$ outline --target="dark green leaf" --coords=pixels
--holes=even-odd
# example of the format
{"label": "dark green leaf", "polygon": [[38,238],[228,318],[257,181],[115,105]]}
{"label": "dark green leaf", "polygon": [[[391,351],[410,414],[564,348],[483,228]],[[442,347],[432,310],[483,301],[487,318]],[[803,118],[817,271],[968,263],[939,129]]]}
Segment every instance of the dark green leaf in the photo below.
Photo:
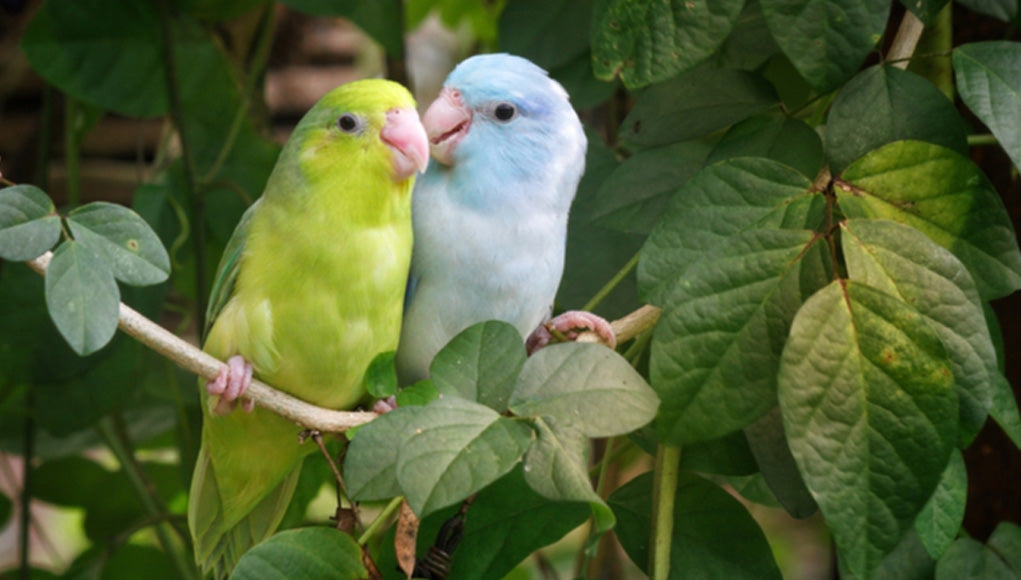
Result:
{"label": "dark green leaf", "polygon": [[[111,473],[93,461],[81,456],[70,456],[65,458],[44,462],[33,471],[33,497],[58,506],[83,507],[94,503],[97,490],[107,483]],[[74,481],[74,485],[67,484]]]}
{"label": "dark green leaf", "polygon": [[969,270],[983,300],[1006,295],[1021,287],[1021,258],[1014,230],[999,195],[978,168],[965,157],[939,146],[916,141],[900,141],[885,146],[866,155],[847,168],[834,188],[841,208],[848,217],[891,219],[914,227],[954,254]]}
{"label": "dark green leaf", "polygon": [[396,400],[399,406],[423,406],[440,397],[440,393],[431,379],[423,379],[410,386],[402,388],[397,394]]}
{"label": "dark green leaf", "polygon": [[148,580],[176,580],[180,577],[174,565],[166,553],[156,547],[132,544],[124,544],[118,548],[106,562],[100,576],[100,580],[122,580],[130,578],[144,578]]}
{"label": "dark green leaf", "polygon": [[973,11],[996,18],[1004,22],[1011,22],[1017,17],[1019,6],[1016,0],[957,0],[957,3],[968,8]]}
{"label": "dark green leaf", "polygon": [[1020,450],[1021,448],[1021,415],[1010,383],[1003,375],[998,373],[994,378],[991,397],[990,415]]}
{"label": "dark green leaf", "polygon": [[794,518],[805,518],[818,511],[818,505],[802,478],[790,449],[783,429],[782,418],[779,407],[775,408],[744,429],[751,451],[754,455],[764,480],[781,506]]}
{"label": "dark green leaf", "polygon": [[854,161],[870,151],[895,141],[910,139],[942,145],[963,155],[967,153],[967,128],[952,103],[936,86],[919,76],[892,66],[874,66],[858,74],[841,88],[831,106],[826,125],[826,150],[832,174],[838,174]]}
{"label": "dark green leaf", "polygon": [[810,179],[814,179],[824,165],[822,143],[817,133],[801,120],[775,114],[763,114],[746,120],[733,126],[714,147],[706,161],[706,165],[728,159],[740,157],[759,157],[771,159],[797,169],[800,173]]}
{"label": "dark green leaf", "polygon": [[75,352],[83,356],[90,354],[106,345],[114,335],[118,324],[120,296],[119,291],[109,266],[90,249],[75,241],[69,240],[60,245],[55,252],[45,279],[45,296],[50,315],[62,335]]}
{"label": "dark green leaf", "polygon": [[961,45],[953,51],[953,64],[959,93],[963,101],[992,132],[1016,166],[1021,168],[1021,44],[1015,42],[994,41]]}
{"label": "dark green leaf", "polygon": [[352,498],[361,501],[381,500],[403,495],[397,478],[396,465],[401,443],[408,435],[417,415],[416,408],[401,406],[394,410],[380,416],[358,429],[351,441],[345,455],[343,472],[348,490]]}
{"label": "dark green leaf", "polygon": [[680,186],[701,169],[709,150],[708,146],[697,142],[683,142],[672,145],[640,151],[618,165],[600,187],[591,207],[594,224],[625,232],[648,234],[659,220],[668,204],[670,198]]}
{"label": "dark green leaf", "polygon": [[[582,54],[587,54],[589,46],[588,28],[584,24],[592,20],[592,4],[590,0],[519,0],[506,4],[500,15],[499,24],[500,47],[502,51],[521,56],[548,70],[564,65]],[[564,34],[565,30],[572,30],[571,34]]]}
{"label": "dark green leaf", "polygon": [[367,391],[371,396],[380,399],[396,395],[398,390],[396,368],[394,363],[395,357],[395,351],[388,351],[379,354],[372,360],[365,374],[363,381]]}
{"label": "dark green leaf", "polygon": [[549,71],[550,76],[559,82],[568,92],[572,105],[579,110],[595,108],[613,96],[619,85],[614,82],[606,82],[596,78],[592,69],[592,61],[590,53],[586,51],[572,60]]}
{"label": "dark green leaf", "polygon": [[[670,578],[687,578],[696,570],[698,578],[723,580],[780,579],[781,575],[763,534],[744,506],[729,494],[714,484],[693,474],[682,474],[677,488],[674,509],[674,529],[670,551]],[[652,527],[652,472],[637,477],[613,492],[608,501],[618,520],[617,535],[631,560],[645,571],[647,566],[649,532]]]}
{"label": "dark green leaf", "polygon": [[594,71],[599,79],[610,80],[619,76],[627,88],[638,88],[660,81],[691,68],[705,60],[720,46],[735,25],[745,0],[713,0],[652,2],[628,0],[603,0],[597,4],[594,12],[592,38]]}
{"label": "dark green leaf", "polygon": [[30,185],[20,185],[0,189],[0,258],[13,261],[25,261],[34,259],[53,247],[60,237],[60,224],[52,201],[42,190]]}
{"label": "dark green leaf", "polygon": [[397,0],[379,0],[368,2],[357,0],[281,0],[286,4],[297,10],[316,16],[342,16],[349,19],[360,27],[385,49],[393,57],[404,58],[404,47],[402,33],[404,26],[401,17],[403,13]]}
{"label": "dark green leaf", "polygon": [[842,246],[851,278],[901,299],[916,308],[946,347],[960,400],[960,442],[966,447],[983,426],[990,408],[994,383],[1001,374],[980,299],[974,283],[963,265],[950,253],[913,228],[892,221],[851,219],[843,224]]}
{"label": "dark green leaf", "polygon": [[532,424],[536,431],[536,440],[529,448],[525,456],[523,468],[525,479],[532,488],[542,496],[555,501],[571,501],[588,502],[592,508],[596,533],[605,532],[613,527],[615,520],[612,512],[592,487],[587,461],[589,446],[589,439],[570,425],[558,425],[540,417],[533,420]]}
{"label": "dark green leaf", "polygon": [[455,336],[435,357],[430,366],[430,376],[440,394],[454,396],[481,403],[500,413],[507,409],[508,401],[518,375],[526,359],[524,344],[520,334],[512,325],[498,321],[489,321],[473,325]]}
{"label": "dark green leaf", "polygon": [[168,110],[168,94],[159,44],[162,32],[155,3],[129,0],[84,0],[72,2],[44,2],[25,32],[20,46],[33,69],[49,82],[75,98],[99,107],[131,116],[149,116],[163,114]]}
{"label": "dark green leaf", "polygon": [[155,284],[166,280],[170,271],[169,257],[160,240],[146,222],[132,211],[122,206],[105,202],[93,202],[72,211],[67,217],[67,223],[75,240],[87,247],[104,260],[116,278],[128,284],[139,286]]}
{"label": "dark green leaf", "polygon": [[936,17],[940,12],[949,2],[949,0],[901,0],[902,5],[909,9],[924,25],[928,27],[933,25],[936,21]]}
{"label": "dark green leaf", "polygon": [[664,307],[689,268],[711,251],[725,245],[727,239],[753,226],[806,228],[811,229],[823,223],[822,198],[813,192],[811,182],[804,176],[790,168],[769,160],[744,158],[725,161],[706,168],[686,183],[674,196],[667,210],[644,246],[638,268],[639,290],[647,302]]}
{"label": "dark green leaf", "polygon": [[726,68],[746,70],[754,70],[758,69],[775,54],[781,51],[773,39],[765,23],[760,1],[747,1],[731,33],[711,60],[720,68]]}
{"label": "dark green leaf", "polygon": [[398,453],[396,472],[400,487],[415,513],[423,517],[436,510],[459,502],[509,472],[519,460],[531,442],[532,430],[523,422],[501,416],[488,407],[461,399],[446,397],[438,400],[425,407],[413,408],[415,417],[405,432]]}
{"label": "dark green leaf", "polygon": [[882,36],[890,9],[890,3],[885,0],[760,0],[766,22],[776,41],[804,78],[820,93],[829,92],[854,74]]}
{"label": "dark green leaf", "polygon": [[621,124],[620,137],[624,144],[637,148],[655,147],[701,137],[762,112],[777,105],[778,98],[772,86],[760,76],[749,72],[723,69],[699,68],[651,86],[638,94],[634,106]]}
{"label": "dark green leaf", "polygon": [[957,580],[966,578],[970,580],[1017,580],[1018,574],[995,552],[988,547],[969,537],[964,537],[956,540],[937,563],[936,567],[935,580]]}
{"label": "dark green leaf", "polygon": [[776,405],[776,369],[790,323],[801,304],[803,294],[812,290],[801,288],[802,256],[817,238],[810,230],[754,229],[729,238],[715,249],[704,254],[678,281],[654,333],[650,363],[650,379],[662,402],[657,423],[659,437],[665,441],[684,442],[711,439],[744,428]]}
{"label": "dark green leaf", "polygon": [[951,454],[949,462],[933,494],[915,522],[915,529],[927,551],[934,560],[939,558],[949,547],[958,535],[963,521],[967,497],[967,473],[963,456],[959,450],[954,450]]}
{"label": "dark green leaf", "polygon": [[868,577],[908,530],[936,487],[957,440],[957,401],[947,355],[938,337],[916,311],[906,303],[854,281],[835,281],[808,300],[798,313],[785,346],[779,372],[779,400],[789,444],[804,479],[820,507],[835,539],[841,558],[857,577]]}
{"label": "dark green leaf", "polygon": [[1013,522],[1005,521],[1001,521],[996,527],[988,540],[988,548],[996,552],[999,556],[1005,560],[1015,573],[1021,574],[1021,527]]}
{"label": "dark green leaf", "polygon": [[[871,580],[932,580],[935,572],[935,561],[929,556],[918,535],[914,530],[908,530],[899,544],[882,562]],[[855,576],[846,571],[846,567],[841,565],[841,578],[847,578],[847,580],[855,580]]]}
{"label": "dark green leaf", "polygon": [[304,579],[331,580],[360,580],[369,578],[369,574],[362,562],[362,549],[351,536],[330,527],[314,527],[289,530],[276,534],[245,553],[230,576],[231,580],[281,580]]}
{"label": "dark green leaf", "polygon": [[681,469],[694,472],[732,476],[747,476],[756,473],[759,469],[749,447],[749,442],[743,432],[735,432],[713,440],[695,442],[684,446],[680,465]]}
{"label": "dark green leaf", "polygon": [[569,425],[589,437],[604,437],[627,433],[648,424],[655,415],[659,402],[655,394],[642,377],[626,360],[614,351],[601,345],[571,342],[548,346],[530,357],[522,370],[510,399],[510,410],[519,417],[551,417],[559,427]]}

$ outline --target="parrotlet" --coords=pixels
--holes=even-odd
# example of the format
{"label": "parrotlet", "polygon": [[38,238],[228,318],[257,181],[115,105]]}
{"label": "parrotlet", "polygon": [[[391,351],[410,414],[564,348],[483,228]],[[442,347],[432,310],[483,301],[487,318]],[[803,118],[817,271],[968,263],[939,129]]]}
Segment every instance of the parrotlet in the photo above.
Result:
{"label": "parrotlet", "polygon": [[[477,322],[495,319],[511,323],[527,339],[549,319],[563,271],[569,210],[585,166],[587,140],[580,121],[564,88],[530,60],[506,54],[485,54],[465,59],[449,74],[438,97],[423,115],[432,157],[428,170],[417,181],[413,198],[414,246],[405,315],[396,361],[400,382],[405,385],[427,377],[432,358],[457,333]],[[595,326],[581,313],[570,313],[565,326]],[[601,335],[608,332],[608,326],[598,326]]]}
{"label": "parrotlet", "polygon": [[345,84],[329,92],[301,119],[282,151],[261,197],[245,212],[224,253],[210,300],[205,352],[229,361],[228,370],[207,385],[201,447],[191,486],[188,515],[197,562],[204,575],[225,578],[245,551],[277,529],[292,497],[304,457],[316,447],[297,443],[298,426],[264,409],[230,412],[253,376],[310,403],[332,409],[350,409],[365,398],[363,376],[374,356],[397,346],[412,248],[411,197],[416,173],[425,170],[429,145],[411,94],[397,83],[372,79]]}

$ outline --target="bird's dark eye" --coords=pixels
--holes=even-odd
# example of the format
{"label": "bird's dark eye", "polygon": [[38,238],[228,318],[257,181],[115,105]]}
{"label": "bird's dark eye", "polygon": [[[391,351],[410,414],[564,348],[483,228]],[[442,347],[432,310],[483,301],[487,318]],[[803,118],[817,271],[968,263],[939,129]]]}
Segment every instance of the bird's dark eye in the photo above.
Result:
{"label": "bird's dark eye", "polygon": [[499,103],[494,110],[494,116],[497,120],[506,122],[514,118],[517,112],[516,108],[511,103]]}
{"label": "bird's dark eye", "polygon": [[349,113],[344,113],[338,119],[337,124],[340,129],[341,130],[346,133],[355,133],[359,131],[361,126],[361,123],[359,118],[353,114]]}

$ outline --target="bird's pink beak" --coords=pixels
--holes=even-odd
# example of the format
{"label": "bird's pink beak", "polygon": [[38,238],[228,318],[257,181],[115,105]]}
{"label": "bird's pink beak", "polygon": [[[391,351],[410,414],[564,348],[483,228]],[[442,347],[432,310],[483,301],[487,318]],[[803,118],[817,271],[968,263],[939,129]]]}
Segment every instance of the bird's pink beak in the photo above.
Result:
{"label": "bird's pink beak", "polygon": [[464,104],[460,92],[446,86],[424,114],[423,121],[429,140],[431,154],[437,161],[447,166],[452,165],[454,151],[458,143],[468,132],[472,119],[471,111]]}
{"label": "bird's pink beak", "polygon": [[380,133],[381,140],[391,148],[392,152],[393,176],[396,181],[402,181],[412,176],[416,172],[424,172],[427,166],[429,157],[428,139],[417,112],[414,108],[394,108],[387,111],[384,125]]}

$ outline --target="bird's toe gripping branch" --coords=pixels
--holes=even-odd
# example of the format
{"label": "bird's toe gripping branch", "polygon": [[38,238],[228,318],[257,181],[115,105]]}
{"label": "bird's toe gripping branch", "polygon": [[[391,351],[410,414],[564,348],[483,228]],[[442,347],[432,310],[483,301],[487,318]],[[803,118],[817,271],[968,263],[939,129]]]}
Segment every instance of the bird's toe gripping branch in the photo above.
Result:
{"label": "bird's toe gripping branch", "polygon": [[247,412],[251,412],[254,407],[254,400],[241,398],[251,383],[253,371],[252,365],[239,355],[234,355],[227,360],[227,365],[223,367],[215,379],[207,383],[206,388],[210,395],[217,398],[213,411],[217,414],[222,415],[228,414],[234,410],[240,400],[242,408]]}
{"label": "bird's toe gripping branch", "polygon": [[616,337],[610,323],[603,318],[593,313],[585,311],[567,311],[540,325],[526,340],[526,348],[529,355],[549,344],[557,334],[570,341],[578,340],[584,333],[593,332],[597,341],[611,348],[616,348]]}

